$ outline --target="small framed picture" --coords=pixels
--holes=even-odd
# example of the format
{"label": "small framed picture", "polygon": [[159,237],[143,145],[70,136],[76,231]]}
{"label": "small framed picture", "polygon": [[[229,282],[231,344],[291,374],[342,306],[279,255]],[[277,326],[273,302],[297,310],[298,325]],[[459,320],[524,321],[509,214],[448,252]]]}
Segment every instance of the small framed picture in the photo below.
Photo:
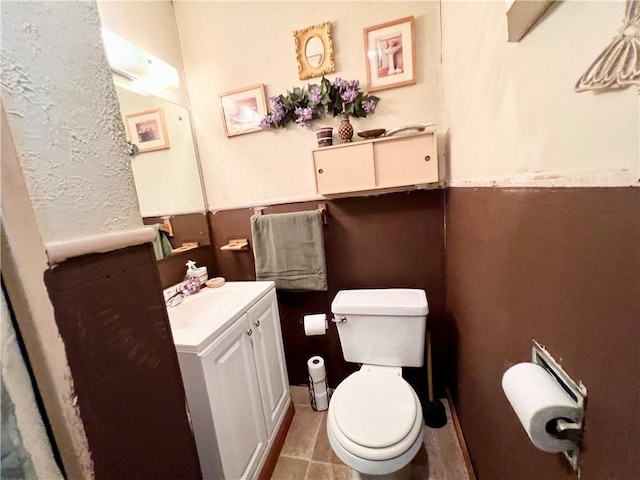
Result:
{"label": "small framed picture", "polygon": [[365,28],[364,33],[365,53],[367,68],[368,92],[416,84],[416,73],[415,60],[416,56],[415,45],[415,24],[414,17],[412,16]]}
{"label": "small framed picture", "polygon": [[220,98],[223,124],[225,135],[229,137],[263,130],[260,127],[260,122],[267,113],[267,106],[264,86],[263,83],[220,94]]}
{"label": "small framed picture", "polygon": [[139,153],[171,148],[165,120],[164,112],[161,108],[140,112],[126,115],[126,122],[131,144],[137,146]]}

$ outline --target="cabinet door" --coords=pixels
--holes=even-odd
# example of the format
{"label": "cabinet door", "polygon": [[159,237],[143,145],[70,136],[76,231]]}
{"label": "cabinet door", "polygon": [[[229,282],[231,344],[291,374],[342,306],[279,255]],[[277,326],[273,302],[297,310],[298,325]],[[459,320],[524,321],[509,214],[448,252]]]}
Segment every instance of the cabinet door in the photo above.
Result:
{"label": "cabinet door", "polygon": [[288,378],[286,368],[280,322],[275,290],[271,290],[263,299],[248,312],[249,322],[255,333],[252,337],[254,354],[259,383],[262,404],[267,432],[267,437],[271,437],[274,432],[275,426],[287,407],[289,398]]}
{"label": "cabinet door", "polygon": [[[247,315],[244,315],[217,340],[209,351],[203,355],[203,363],[207,384],[208,396],[211,404],[222,464],[226,479],[243,479],[252,477],[266,447],[266,435],[251,341],[252,330],[248,325]],[[207,472],[202,473],[207,477]]]}
{"label": "cabinet door", "polygon": [[331,148],[324,150],[317,150],[313,152],[317,192],[321,194],[331,194],[366,190],[375,188],[375,178],[373,166],[372,143],[367,143],[362,145],[352,145],[336,148]]}
{"label": "cabinet door", "polygon": [[377,142],[374,145],[374,153],[377,182],[377,187],[382,188],[438,182],[438,165],[435,138],[433,133]]}

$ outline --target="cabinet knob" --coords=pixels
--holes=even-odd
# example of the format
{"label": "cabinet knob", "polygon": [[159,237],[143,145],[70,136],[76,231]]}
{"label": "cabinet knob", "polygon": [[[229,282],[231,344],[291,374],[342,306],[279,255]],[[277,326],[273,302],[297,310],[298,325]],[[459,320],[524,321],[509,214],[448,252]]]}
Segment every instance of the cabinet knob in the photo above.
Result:
{"label": "cabinet knob", "polygon": [[246,332],[248,336],[251,336],[253,332],[252,333],[252,329],[250,329]]}
{"label": "cabinet knob", "polygon": [[431,158],[428,154],[427,156],[425,156],[424,160],[428,162],[429,160],[430,162]]}
{"label": "cabinet knob", "polygon": [[259,327],[261,323],[260,320],[258,320],[254,322],[255,327]]}
{"label": "cabinet knob", "polygon": [[319,174],[323,174],[324,172],[324,171],[321,167],[318,171]]}

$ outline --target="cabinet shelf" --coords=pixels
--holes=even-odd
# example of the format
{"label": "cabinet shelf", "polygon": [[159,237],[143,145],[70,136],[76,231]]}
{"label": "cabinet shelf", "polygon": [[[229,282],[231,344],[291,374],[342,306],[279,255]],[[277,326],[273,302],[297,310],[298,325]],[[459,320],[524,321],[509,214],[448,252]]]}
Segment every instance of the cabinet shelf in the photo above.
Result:
{"label": "cabinet shelf", "polygon": [[437,144],[434,130],[396,137],[381,138],[315,149],[312,152],[317,194],[325,195],[333,195],[352,192],[359,192],[437,183],[439,179]]}

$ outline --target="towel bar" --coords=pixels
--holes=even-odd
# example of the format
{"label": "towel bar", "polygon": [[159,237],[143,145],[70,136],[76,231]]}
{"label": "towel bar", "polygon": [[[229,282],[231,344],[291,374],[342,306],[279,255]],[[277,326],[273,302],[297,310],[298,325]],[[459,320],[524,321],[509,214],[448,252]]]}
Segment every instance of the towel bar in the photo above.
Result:
{"label": "towel bar", "polygon": [[[327,204],[325,203],[319,203],[317,208],[320,212],[322,217],[323,224],[327,225]],[[253,208],[254,212],[254,215],[263,215],[263,210],[268,207],[260,206],[262,207],[255,207]]]}

